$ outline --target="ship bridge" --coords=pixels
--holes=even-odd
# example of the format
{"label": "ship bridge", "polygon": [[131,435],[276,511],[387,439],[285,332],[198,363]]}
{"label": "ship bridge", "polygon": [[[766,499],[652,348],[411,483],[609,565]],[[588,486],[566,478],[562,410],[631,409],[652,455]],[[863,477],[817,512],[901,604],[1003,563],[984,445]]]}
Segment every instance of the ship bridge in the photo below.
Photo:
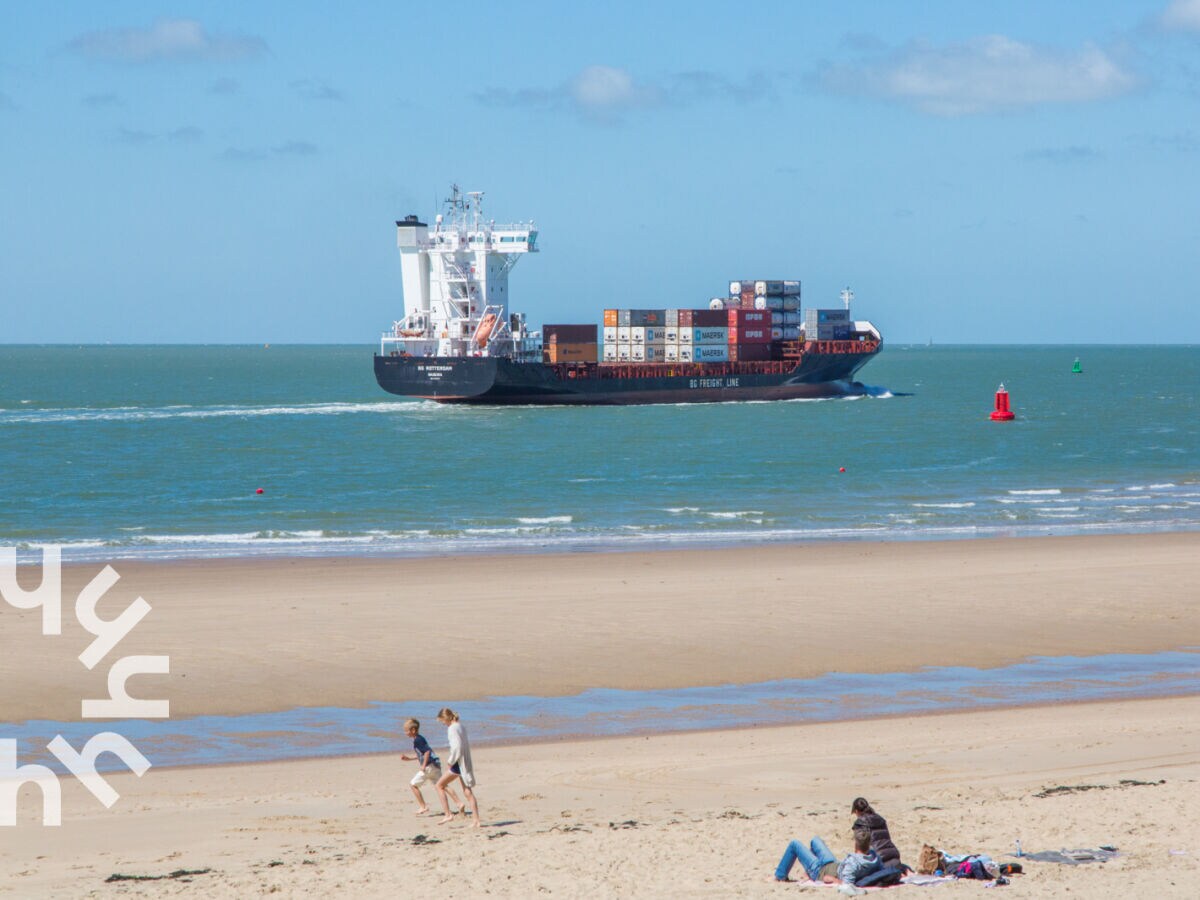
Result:
{"label": "ship bridge", "polygon": [[432,227],[412,214],[397,222],[397,246],[400,253],[405,314],[382,339],[381,352],[418,356],[488,356],[521,357],[537,353],[536,343],[527,332],[523,316],[510,314],[508,304],[508,274],[523,255],[537,252],[538,233],[533,222],[499,224],[483,216],[483,192],[463,192],[454,184],[444,212],[436,216]]}

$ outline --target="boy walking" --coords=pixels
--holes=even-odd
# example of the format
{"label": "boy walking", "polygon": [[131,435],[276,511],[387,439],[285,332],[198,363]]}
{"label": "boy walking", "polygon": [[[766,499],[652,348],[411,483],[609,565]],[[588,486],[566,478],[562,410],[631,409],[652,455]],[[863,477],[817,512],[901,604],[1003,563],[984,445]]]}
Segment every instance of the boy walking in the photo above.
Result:
{"label": "boy walking", "polygon": [[[416,815],[423,815],[429,811],[419,787],[427,783],[436,785],[442,774],[439,760],[424,737],[419,732],[420,722],[411,717],[404,724],[405,734],[412,739],[415,755],[400,754],[403,761],[418,761],[418,771],[409,783],[418,804]],[[451,801],[461,810],[465,807],[449,787],[447,792]]]}

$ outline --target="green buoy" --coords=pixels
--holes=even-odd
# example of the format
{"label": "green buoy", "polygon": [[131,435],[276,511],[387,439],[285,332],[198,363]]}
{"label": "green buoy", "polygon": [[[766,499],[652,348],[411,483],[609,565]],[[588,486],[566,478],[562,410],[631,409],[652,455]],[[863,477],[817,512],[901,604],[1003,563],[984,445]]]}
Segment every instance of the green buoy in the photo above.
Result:
{"label": "green buoy", "polygon": [[1077,357],[1074,361],[1071,372],[1074,374],[1082,374],[1082,369],[1080,359]]}

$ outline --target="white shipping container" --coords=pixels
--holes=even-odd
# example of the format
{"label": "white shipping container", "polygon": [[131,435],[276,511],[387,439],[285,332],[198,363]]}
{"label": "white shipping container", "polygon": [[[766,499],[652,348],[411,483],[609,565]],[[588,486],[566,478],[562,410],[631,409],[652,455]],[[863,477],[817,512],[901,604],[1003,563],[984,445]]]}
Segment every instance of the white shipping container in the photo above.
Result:
{"label": "white shipping container", "polygon": [[634,362],[638,362],[645,361],[646,355],[646,349],[644,345],[638,345],[636,344],[631,347],[630,359]]}
{"label": "white shipping container", "polygon": [[769,281],[756,281],[754,287],[756,296],[782,296],[783,290],[784,282],[780,281],[771,280]]}
{"label": "white shipping container", "polygon": [[679,327],[672,325],[668,325],[663,331],[663,338],[668,343],[679,343]]}
{"label": "white shipping container", "polygon": [[616,339],[619,344],[627,344],[631,342],[631,328],[628,326],[619,326],[617,329],[617,337]]}
{"label": "white shipping container", "polygon": [[695,345],[704,344],[720,344],[725,345],[728,341],[728,327],[695,327],[691,329],[692,333],[692,338],[691,343]]}
{"label": "white shipping container", "polygon": [[693,348],[693,361],[698,362],[717,362],[728,361],[728,346],[725,344],[713,344],[711,345],[698,345]]}
{"label": "white shipping container", "polygon": [[666,361],[666,345],[648,345],[645,346],[645,362],[662,362]]}
{"label": "white shipping container", "polygon": [[647,328],[644,326],[633,326],[630,330],[630,339],[633,344],[642,343],[645,341]]}
{"label": "white shipping container", "polygon": [[618,361],[625,362],[631,361],[632,357],[632,345],[625,343],[621,343],[617,345],[617,357]]}
{"label": "white shipping container", "polygon": [[603,348],[603,354],[602,359],[606,362],[614,362],[618,360],[618,349],[616,343],[606,343]]}
{"label": "white shipping container", "polygon": [[680,345],[692,345],[692,338],[694,329],[691,327],[680,327],[678,331],[677,340]]}
{"label": "white shipping container", "polygon": [[784,309],[784,298],[779,296],[756,296],[755,301],[755,308],[775,311]]}
{"label": "white shipping container", "polygon": [[690,345],[680,344],[678,350],[678,358],[680,362],[689,362],[693,361],[693,352],[694,348]]}
{"label": "white shipping container", "polygon": [[670,362],[675,362],[680,360],[680,347],[676,344],[667,344],[664,351],[664,360]]}
{"label": "white shipping container", "polygon": [[605,326],[603,330],[603,342],[607,344],[611,343],[614,344],[618,342],[618,328],[615,326]]}

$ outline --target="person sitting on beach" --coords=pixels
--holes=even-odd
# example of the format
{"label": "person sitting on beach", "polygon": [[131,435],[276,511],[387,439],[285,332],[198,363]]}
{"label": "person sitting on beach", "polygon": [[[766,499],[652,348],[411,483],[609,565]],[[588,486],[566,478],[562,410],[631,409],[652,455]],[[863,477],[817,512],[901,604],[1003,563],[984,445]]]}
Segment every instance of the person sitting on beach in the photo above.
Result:
{"label": "person sitting on beach", "polygon": [[775,881],[790,881],[789,874],[795,862],[799,861],[811,881],[832,884],[842,883],[852,885],[883,868],[878,856],[871,849],[871,832],[866,828],[854,830],[854,851],[846,856],[840,864],[822,839],[815,836],[807,847],[796,839],[789,843],[775,872]]}
{"label": "person sitting on beach", "polygon": [[867,829],[871,835],[871,848],[878,856],[884,867],[904,868],[899,850],[891,839],[886,821],[874,810],[865,798],[860,797],[853,800],[851,812],[854,816],[853,829]]}
{"label": "person sitting on beach", "polygon": [[[404,724],[405,734],[412,739],[415,755],[400,754],[401,760],[418,762],[418,771],[409,783],[418,804],[417,816],[429,812],[420,788],[423,784],[429,783],[436,785],[442,775],[440,763],[427,741],[419,732],[420,722],[414,718],[408,718]],[[449,787],[447,793],[461,813],[465,810],[465,806],[457,797]]]}
{"label": "person sitting on beach", "polygon": [[459,716],[452,709],[444,708],[438,712],[438,720],[447,726],[448,739],[450,747],[447,760],[450,769],[435,784],[442,802],[444,817],[438,824],[444,824],[453,820],[447,799],[450,784],[457,778],[461,780],[464,796],[471,806],[474,827],[481,827],[477,802],[473,789],[475,782],[468,739],[465,728],[459,720]]}

